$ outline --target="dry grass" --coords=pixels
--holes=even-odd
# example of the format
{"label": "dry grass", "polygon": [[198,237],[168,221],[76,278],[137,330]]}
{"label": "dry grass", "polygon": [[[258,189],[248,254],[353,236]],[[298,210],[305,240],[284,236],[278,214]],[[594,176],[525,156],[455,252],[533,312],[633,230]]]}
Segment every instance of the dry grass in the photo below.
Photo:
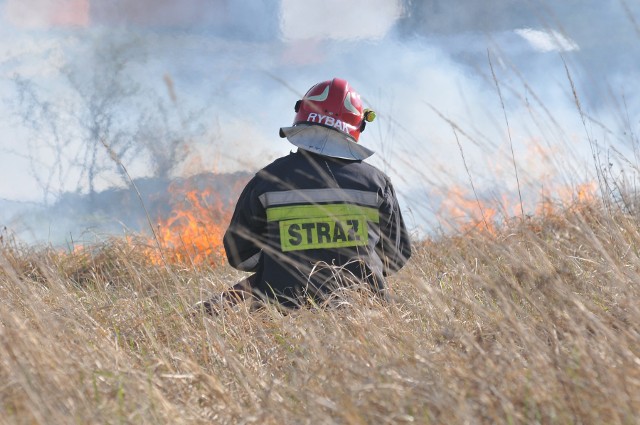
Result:
{"label": "dry grass", "polygon": [[350,295],[350,305],[327,311],[303,310],[284,315],[271,308],[251,313],[241,308],[212,319],[188,312],[192,303],[233,283],[240,275],[228,268],[194,270],[154,266],[131,245],[117,240],[72,255],[3,242],[0,256],[0,423],[245,423],[278,424],[448,423],[635,424],[640,416],[640,219],[623,213],[607,214],[592,205],[555,215],[506,226],[495,236],[477,233],[428,241],[418,246],[410,264],[391,280],[398,302],[389,306],[355,293]]}

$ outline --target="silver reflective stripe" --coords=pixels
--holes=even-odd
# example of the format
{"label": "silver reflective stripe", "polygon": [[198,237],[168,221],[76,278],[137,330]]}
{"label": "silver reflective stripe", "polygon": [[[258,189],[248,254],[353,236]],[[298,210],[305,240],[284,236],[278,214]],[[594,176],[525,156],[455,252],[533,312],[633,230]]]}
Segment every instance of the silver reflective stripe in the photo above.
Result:
{"label": "silver reflective stripe", "polygon": [[262,254],[262,250],[241,263],[236,267],[238,270],[252,272],[250,271],[255,271],[255,269],[258,264]]}
{"label": "silver reflective stripe", "polygon": [[268,192],[258,196],[264,208],[276,206],[296,204],[310,204],[332,202],[343,202],[354,203],[365,206],[369,206],[378,208],[383,202],[376,192],[363,191],[359,190],[326,188],[327,189],[315,189],[284,191]]}
{"label": "silver reflective stripe", "polygon": [[329,85],[327,85],[324,90],[320,95],[310,96],[306,97],[307,100],[318,101],[324,101],[328,98],[329,90]]}
{"label": "silver reflective stripe", "polygon": [[351,112],[356,115],[360,116],[363,114],[352,104],[351,99],[351,92],[349,92],[345,98],[344,102],[344,106]]}

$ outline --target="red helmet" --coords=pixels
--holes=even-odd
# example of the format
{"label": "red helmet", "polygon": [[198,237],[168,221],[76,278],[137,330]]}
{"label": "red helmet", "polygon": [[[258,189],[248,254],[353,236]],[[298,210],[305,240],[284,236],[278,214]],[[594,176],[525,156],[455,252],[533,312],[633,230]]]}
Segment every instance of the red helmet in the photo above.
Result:
{"label": "red helmet", "polygon": [[351,87],[347,81],[339,78],[335,78],[330,81],[325,81],[314,85],[296,105],[296,115],[294,121],[294,125],[302,123],[317,124],[332,128],[347,134],[357,141],[359,137],[364,117],[360,95]]}
{"label": "red helmet", "polygon": [[[281,128],[280,133],[281,137],[287,137],[293,144],[306,149],[334,156],[357,159],[365,158],[373,153],[365,148],[349,146],[356,143],[367,122],[373,121],[375,114],[372,110],[363,109],[360,95],[351,87],[347,81],[339,78],[335,78],[332,80],[324,81],[315,85],[304,95],[303,99],[297,101],[295,105],[296,114],[292,127]],[[339,133],[328,132],[335,135],[336,137],[323,136],[317,132],[305,132],[303,137],[303,129],[310,127],[318,128],[318,126],[333,130]],[[318,147],[318,137],[322,137],[322,148]],[[332,140],[327,146],[326,140]]]}

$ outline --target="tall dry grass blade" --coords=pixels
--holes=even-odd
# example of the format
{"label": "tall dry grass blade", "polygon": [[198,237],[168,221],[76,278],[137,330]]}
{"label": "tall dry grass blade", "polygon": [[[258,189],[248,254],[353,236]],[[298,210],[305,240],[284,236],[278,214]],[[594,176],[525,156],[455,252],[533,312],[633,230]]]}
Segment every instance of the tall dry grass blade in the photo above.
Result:
{"label": "tall dry grass blade", "polygon": [[605,191],[606,179],[604,178],[600,162],[599,153],[598,141],[592,137],[587,128],[586,115],[583,110],[581,104],[574,82],[565,59],[562,55],[560,55],[566,74],[568,80],[571,88],[573,99],[580,116],[582,124],[584,129],[590,146],[595,169],[598,182],[598,186],[601,193],[601,198],[605,205],[609,205],[607,201],[609,197],[608,191]]}
{"label": "tall dry grass blade", "polygon": [[635,30],[635,31],[639,38],[640,38],[640,25],[638,21],[632,12],[626,0],[619,0],[626,14]]}
{"label": "tall dry grass blade", "polygon": [[110,157],[123,171],[128,179],[128,183],[134,189],[147,218],[147,222],[152,233],[159,254],[164,265],[168,268],[168,264],[154,226],[141,194],[130,174],[116,153],[111,148],[105,140],[101,138],[100,141],[101,143],[107,151]]}
{"label": "tall dry grass blade", "polygon": [[465,158],[463,149],[456,131],[455,127],[451,127],[453,132],[460,152],[464,167],[465,167],[474,196],[482,217],[483,222],[487,231],[490,231],[490,227],[487,222],[484,210],[481,202],[480,201],[475,188],[472,177],[471,175]]}
{"label": "tall dry grass blade", "polygon": [[503,113],[507,129],[508,136],[510,144],[511,157],[516,179],[519,201],[521,214],[521,218],[523,221],[525,217],[520,182],[517,165],[516,163],[510,127],[502,94],[499,83],[492,64],[491,55],[489,50],[487,50],[487,56],[492,75],[493,80],[500,100]]}

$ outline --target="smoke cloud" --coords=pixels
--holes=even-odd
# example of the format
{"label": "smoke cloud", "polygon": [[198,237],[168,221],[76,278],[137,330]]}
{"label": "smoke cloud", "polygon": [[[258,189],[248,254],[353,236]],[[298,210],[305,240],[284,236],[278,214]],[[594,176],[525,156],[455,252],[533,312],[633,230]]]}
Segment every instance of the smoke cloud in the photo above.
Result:
{"label": "smoke cloud", "polygon": [[74,26],[85,27],[90,23],[89,10],[89,0],[6,0],[4,7],[4,20],[20,28],[35,29],[55,27],[65,27]]}
{"label": "smoke cloud", "polygon": [[[50,165],[49,159],[23,149],[32,135],[26,128],[16,76],[34,83],[43,102],[80,106],[83,100],[69,88],[68,74],[100,79],[96,45],[130,46],[125,75],[141,95],[120,108],[123,125],[141,140],[155,140],[166,134],[188,135],[185,160],[174,170],[175,176],[207,171],[226,172],[253,171],[294,148],[277,135],[278,127],[292,123],[294,102],[314,83],[337,76],[348,79],[380,117],[362,134],[361,142],[377,151],[372,161],[391,175],[415,226],[433,226],[442,200],[453,185],[469,191],[471,182],[481,197],[514,199],[519,188],[524,190],[529,211],[535,209],[535,198],[551,185],[594,180],[594,155],[629,158],[636,157],[640,110],[640,5],[625,0],[552,2],[548,1],[408,1],[299,2],[172,0],[152,1],[6,0],[0,16],[0,113],[13,119],[0,124],[0,199],[39,201],[43,195],[34,161]],[[137,177],[151,176],[150,157],[132,151],[125,161]],[[58,193],[75,189],[79,177],[71,172],[68,179],[58,178],[50,183]],[[101,189],[124,183],[114,166],[99,183]],[[159,109],[165,118],[155,122],[148,117]],[[38,12],[29,16],[27,6]],[[72,142],[68,151],[78,150]]]}

